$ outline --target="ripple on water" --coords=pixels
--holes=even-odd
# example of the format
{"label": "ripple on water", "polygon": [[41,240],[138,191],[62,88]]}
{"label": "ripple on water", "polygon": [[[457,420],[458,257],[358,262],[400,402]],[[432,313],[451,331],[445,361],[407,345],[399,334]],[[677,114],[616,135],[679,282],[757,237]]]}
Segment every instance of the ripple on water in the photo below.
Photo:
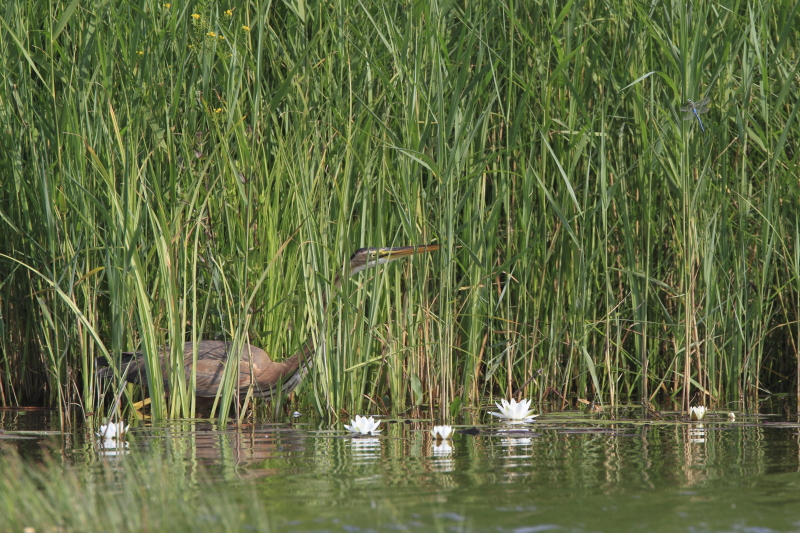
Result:
{"label": "ripple on water", "polygon": [[[354,531],[443,530],[530,533],[560,529],[572,532],[619,531],[738,531],[752,533],[799,530],[800,451],[795,423],[779,424],[773,419],[748,419],[742,414],[737,423],[712,419],[696,425],[677,420],[662,424],[609,423],[599,428],[596,418],[572,416],[564,426],[543,415],[529,428],[484,427],[474,434],[457,433],[452,441],[434,441],[424,423],[389,424],[381,437],[348,437],[342,431],[314,425],[260,424],[220,430],[208,422],[192,421],[154,427],[144,426],[130,429],[124,456],[105,459],[90,430],[65,435],[17,433],[36,429],[0,426],[0,450],[33,445],[37,451],[51,447],[69,468],[81,469],[93,464],[113,464],[113,483],[136,461],[169,470],[164,482],[175,483],[175,491],[196,490],[223,498],[256,497],[268,514],[272,530],[313,531]],[[227,523],[238,515],[215,507],[192,517],[198,524]],[[251,520],[240,522],[238,530],[265,531],[263,524]],[[42,456],[33,453],[26,460],[37,461]]]}

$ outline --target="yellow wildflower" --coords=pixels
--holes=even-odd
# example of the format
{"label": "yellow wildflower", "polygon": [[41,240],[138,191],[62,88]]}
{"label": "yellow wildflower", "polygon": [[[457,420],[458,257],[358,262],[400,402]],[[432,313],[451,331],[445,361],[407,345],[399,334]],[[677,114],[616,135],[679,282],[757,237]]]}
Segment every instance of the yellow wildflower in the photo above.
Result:
{"label": "yellow wildflower", "polygon": [[172,6],[171,5],[170,3],[167,3],[163,4],[163,7],[167,9],[168,9]]}
{"label": "yellow wildflower", "polygon": [[225,10],[225,15],[228,16],[232,16],[233,14],[232,10],[227,10],[226,12]]}
{"label": "yellow wildflower", "polygon": [[215,32],[211,31],[212,32],[209,32],[205,35],[212,37],[216,37],[216,36]]}
{"label": "yellow wildflower", "polygon": [[142,51],[136,51],[136,54],[140,55],[144,55],[144,52]]}
{"label": "yellow wildflower", "polygon": [[216,114],[217,113],[221,113],[223,110],[222,108],[218,108],[214,110]]}
{"label": "yellow wildflower", "polygon": [[222,35],[220,35],[219,38],[220,40],[224,40],[226,38]]}
{"label": "yellow wildflower", "polygon": [[242,26],[242,29],[247,32],[249,32],[250,31],[250,27],[246,26]]}
{"label": "yellow wildflower", "polygon": [[200,15],[195,13],[190,16],[197,21],[202,17]]}

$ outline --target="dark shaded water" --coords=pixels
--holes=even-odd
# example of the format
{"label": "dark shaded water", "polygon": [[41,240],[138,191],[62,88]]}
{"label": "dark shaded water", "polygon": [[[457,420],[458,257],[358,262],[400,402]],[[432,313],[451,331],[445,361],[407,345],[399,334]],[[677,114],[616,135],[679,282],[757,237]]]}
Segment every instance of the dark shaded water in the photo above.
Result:
{"label": "dark shaded water", "polygon": [[256,424],[220,432],[207,422],[178,422],[166,426],[131,428],[128,450],[101,450],[90,432],[68,435],[31,433],[51,426],[48,414],[0,411],[0,448],[16,447],[28,461],[37,461],[43,449],[60,448],[70,468],[86,468],[97,462],[112,461],[121,469],[131,457],[169,457],[177,476],[198,477],[231,491],[254,490],[276,531],[483,531],[529,533],[541,531],[599,532],[634,531],[741,532],[800,531],[800,425],[795,418],[739,415],[731,423],[725,413],[712,413],[704,424],[690,424],[674,412],[661,421],[612,420],[577,412],[547,414],[528,426],[481,425],[479,435],[457,434],[449,450],[431,441],[428,422],[388,423],[379,438],[348,438],[340,425],[333,428],[310,423]]}

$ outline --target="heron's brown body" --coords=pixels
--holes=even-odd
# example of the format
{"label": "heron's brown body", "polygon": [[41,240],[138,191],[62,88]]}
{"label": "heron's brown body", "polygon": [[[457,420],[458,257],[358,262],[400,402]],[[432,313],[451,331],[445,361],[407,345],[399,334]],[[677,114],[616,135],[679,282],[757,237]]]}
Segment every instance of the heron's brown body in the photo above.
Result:
{"label": "heron's brown body", "polygon": [[[274,362],[265,351],[257,347],[247,344],[242,348],[239,366],[237,387],[242,395],[250,391],[256,397],[269,398],[279,392],[285,394],[292,391],[300,382],[311,365],[315,346],[310,338],[300,350],[282,362]],[[215,397],[222,382],[225,367],[229,359],[231,344],[221,341],[203,340],[196,345],[187,342],[183,348],[183,364],[186,383],[191,383],[193,368],[196,376],[196,397]],[[437,250],[439,245],[424,245],[411,247],[393,248],[363,248],[356,251],[350,259],[349,275],[413,254]],[[131,382],[143,382],[146,374],[144,356],[140,353],[124,353],[120,371],[110,367],[102,368],[97,372],[100,377],[111,378],[118,374]],[[163,354],[160,358],[161,372],[166,392],[169,388],[169,365]],[[341,285],[341,279],[337,276],[335,283],[337,287]],[[195,350],[197,359],[194,366]]]}
{"label": "heron's brown body", "polygon": [[[314,345],[308,343],[303,349],[282,362],[274,362],[264,350],[248,344],[242,348],[238,377],[238,387],[243,393],[253,384],[253,394],[257,397],[269,396],[275,392],[275,386],[280,383],[286,388],[293,389],[296,385],[294,379],[303,377],[301,367],[305,368],[310,363]],[[231,346],[223,342],[206,340],[200,342],[198,347],[198,359],[196,369],[196,396],[211,397],[215,396],[219,387],[228,358],[228,351]],[[190,381],[194,347],[192,343],[185,343],[184,348],[184,365],[187,383]]]}
{"label": "heron's brown body", "polygon": [[[302,349],[282,362],[274,362],[265,351],[255,346],[247,344],[242,347],[238,376],[238,388],[245,394],[252,384],[253,388],[252,392],[255,397],[270,397],[278,391],[278,383],[282,392],[290,392],[300,382],[313,354],[313,344],[308,341]],[[199,397],[215,397],[224,376],[224,371],[233,344],[220,341],[204,340],[197,343],[196,386],[195,394]],[[122,373],[128,382],[142,382],[145,375],[145,363],[143,353],[125,353],[123,358]],[[183,364],[186,383],[191,382],[195,345],[190,342],[183,345]],[[165,391],[169,392],[169,366],[163,354],[160,359]],[[101,377],[112,377],[114,373],[113,368],[105,368],[100,371]]]}

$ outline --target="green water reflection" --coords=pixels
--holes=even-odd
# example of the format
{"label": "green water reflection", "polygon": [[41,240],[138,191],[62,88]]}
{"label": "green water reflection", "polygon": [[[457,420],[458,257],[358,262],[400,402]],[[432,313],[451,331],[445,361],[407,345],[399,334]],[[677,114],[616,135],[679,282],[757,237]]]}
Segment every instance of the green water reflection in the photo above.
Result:
{"label": "green water reflection", "polygon": [[[800,531],[800,462],[799,423],[741,416],[734,424],[721,417],[703,424],[690,424],[678,420],[649,424],[607,421],[575,415],[546,415],[527,427],[482,426],[480,435],[457,434],[449,449],[432,441],[423,422],[388,424],[379,438],[347,438],[342,430],[306,424],[255,425],[218,432],[209,423],[189,422],[154,428],[137,428],[131,432],[129,452],[105,457],[88,435],[71,436],[73,447],[65,456],[74,469],[100,461],[122,468],[134,458],[158,457],[196,491],[223,490],[230,494],[254,492],[274,531],[486,531],[529,533],[544,531],[614,532],[619,531],[742,531],[747,532]],[[0,446],[27,446],[20,441],[0,440]]]}

